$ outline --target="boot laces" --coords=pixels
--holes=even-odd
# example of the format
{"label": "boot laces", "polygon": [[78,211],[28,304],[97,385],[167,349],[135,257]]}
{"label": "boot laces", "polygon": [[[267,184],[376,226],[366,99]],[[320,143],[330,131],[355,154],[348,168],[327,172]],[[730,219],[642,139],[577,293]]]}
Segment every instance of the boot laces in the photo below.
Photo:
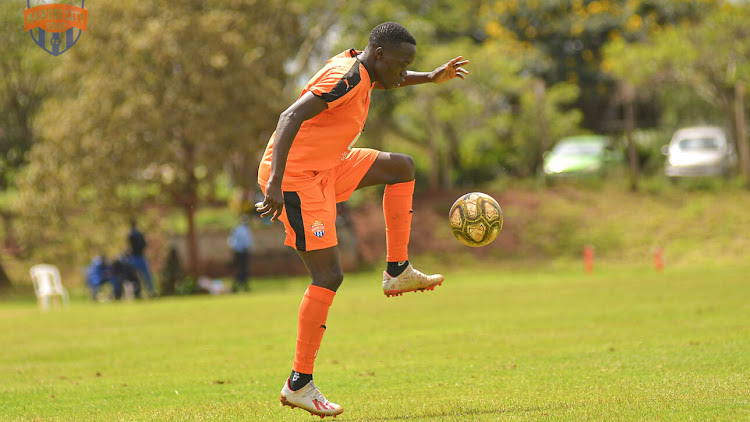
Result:
{"label": "boot laces", "polygon": [[312,388],[304,395],[318,401],[319,402],[323,404],[328,404],[328,400],[324,397],[322,393],[314,383],[313,381],[309,381]]}

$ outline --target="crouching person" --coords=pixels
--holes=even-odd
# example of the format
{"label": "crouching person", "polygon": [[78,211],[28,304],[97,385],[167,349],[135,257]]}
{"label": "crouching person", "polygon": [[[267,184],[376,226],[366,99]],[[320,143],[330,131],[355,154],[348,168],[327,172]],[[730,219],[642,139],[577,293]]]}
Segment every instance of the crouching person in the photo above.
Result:
{"label": "crouching person", "polygon": [[140,299],[141,297],[141,283],[137,271],[130,262],[130,258],[127,254],[123,254],[114,261],[112,265],[112,281],[115,299],[119,301],[122,297],[124,289],[126,285],[132,286],[133,293],[135,298]]}

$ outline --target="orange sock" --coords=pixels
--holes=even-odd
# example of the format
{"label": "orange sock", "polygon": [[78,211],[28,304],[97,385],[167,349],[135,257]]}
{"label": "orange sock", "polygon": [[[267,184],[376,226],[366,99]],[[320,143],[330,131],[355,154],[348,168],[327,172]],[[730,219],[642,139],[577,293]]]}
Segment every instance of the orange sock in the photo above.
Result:
{"label": "orange sock", "polygon": [[415,181],[413,180],[409,182],[401,183],[386,186],[383,198],[383,211],[385,220],[386,232],[387,262],[396,262],[408,260],[408,246],[411,228],[412,212],[412,205]]}
{"label": "orange sock", "polygon": [[329,309],[335,295],[334,291],[313,285],[309,285],[304,295],[300,306],[298,318],[298,330],[294,363],[292,369],[297,372],[305,374],[312,374],[315,360],[322,340],[323,335],[326,329],[325,325]]}

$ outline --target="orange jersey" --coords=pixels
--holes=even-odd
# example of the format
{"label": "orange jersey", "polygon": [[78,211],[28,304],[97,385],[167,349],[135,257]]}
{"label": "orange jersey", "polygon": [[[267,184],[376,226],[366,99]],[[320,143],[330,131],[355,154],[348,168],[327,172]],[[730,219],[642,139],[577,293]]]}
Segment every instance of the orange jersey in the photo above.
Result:
{"label": "orange jersey", "polygon": [[[289,153],[282,183],[282,190],[295,190],[309,186],[320,172],[333,168],[343,161],[356,143],[364,127],[368,113],[371,93],[374,85],[365,67],[356,57],[359,52],[350,49],[330,59],[327,63],[305,86],[300,97],[309,91],[326,101],[329,108],[303,123],[293,142]],[[259,167],[258,183],[265,186],[270,175],[275,131],[268,143]]]}

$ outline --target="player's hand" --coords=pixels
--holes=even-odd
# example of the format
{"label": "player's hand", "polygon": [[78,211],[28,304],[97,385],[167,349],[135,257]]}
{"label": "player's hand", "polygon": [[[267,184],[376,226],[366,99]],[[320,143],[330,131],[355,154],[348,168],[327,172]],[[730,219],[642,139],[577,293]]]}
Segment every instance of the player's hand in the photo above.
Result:
{"label": "player's hand", "polygon": [[458,56],[447,63],[437,68],[430,73],[429,77],[431,81],[438,84],[446,82],[457,77],[463,79],[465,79],[469,72],[462,67],[470,62],[467,60],[463,60],[463,56]]}
{"label": "player's hand", "polygon": [[276,221],[281,214],[284,206],[284,201],[280,183],[278,187],[276,184],[269,181],[266,187],[266,195],[264,201],[256,203],[255,206],[257,212],[261,213],[261,219],[270,216],[272,222]]}

